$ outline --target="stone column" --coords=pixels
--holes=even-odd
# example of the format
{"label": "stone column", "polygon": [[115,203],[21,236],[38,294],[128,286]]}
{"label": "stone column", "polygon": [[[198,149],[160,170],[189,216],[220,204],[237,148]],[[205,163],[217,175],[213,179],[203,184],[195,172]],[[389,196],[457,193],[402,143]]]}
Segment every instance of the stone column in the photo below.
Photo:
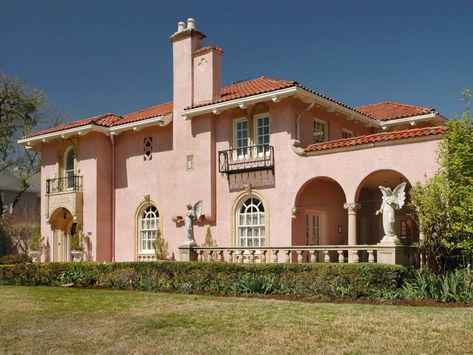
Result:
{"label": "stone column", "polygon": [[[352,203],[345,203],[343,208],[347,209],[348,215],[348,245],[350,246],[357,245],[357,236],[356,215],[356,211],[362,206],[358,203],[354,202]],[[358,258],[354,255],[354,251],[348,251],[348,262],[356,262]]]}

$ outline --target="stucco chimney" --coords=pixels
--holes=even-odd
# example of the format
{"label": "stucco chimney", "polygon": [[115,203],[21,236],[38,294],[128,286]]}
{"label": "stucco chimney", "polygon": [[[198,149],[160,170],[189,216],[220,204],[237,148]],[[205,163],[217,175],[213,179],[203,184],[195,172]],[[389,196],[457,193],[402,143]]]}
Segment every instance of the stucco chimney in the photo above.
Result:
{"label": "stucco chimney", "polygon": [[205,35],[196,29],[196,21],[192,18],[188,18],[187,23],[179,22],[177,26],[177,32],[173,34],[170,38],[173,44],[173,95],[174,107],[181,111],[186,107],[197,103],[214,100],[220,96],[221,78],[221,58],[223,50],[214,46],[202,47],[201,43]]}

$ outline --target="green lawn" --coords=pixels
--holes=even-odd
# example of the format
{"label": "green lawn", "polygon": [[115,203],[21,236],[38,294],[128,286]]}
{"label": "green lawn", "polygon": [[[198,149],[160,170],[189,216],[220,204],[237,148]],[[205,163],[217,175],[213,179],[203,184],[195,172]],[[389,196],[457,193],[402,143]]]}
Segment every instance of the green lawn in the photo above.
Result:
{"label": "green lawn", "polygon": [[97,290],[57,288],[0,286],[0,353],[163,353],[167,354],[200,353],[240,354],[253,353],[465,353],[473,351],[473,308],[410,307],[349,304],[312,304],[265,299],[223,298],[218,297],[127,291]]}

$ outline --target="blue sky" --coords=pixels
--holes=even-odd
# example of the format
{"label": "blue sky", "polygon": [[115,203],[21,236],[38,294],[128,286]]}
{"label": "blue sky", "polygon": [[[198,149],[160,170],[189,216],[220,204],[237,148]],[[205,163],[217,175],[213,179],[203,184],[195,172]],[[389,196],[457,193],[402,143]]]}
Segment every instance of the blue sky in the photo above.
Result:
{"label": "blue sky", "polygon": [[372,0],[292,1],[215,1],[155,1],[19,0],[0,0],[0,71],[20,77],[29,84],[44,89],[54,105],[74,119],[110,112],[122,114],[172,99],[172,55],[169,37],[176,29],[177,22],[194,16],[198,29],[207,35],[206,44],[213,44],[223,48],[223,85],[264,75],[298,81],[306,86],[353,106],[391,100],[432,107],[449,116],[464,109],[459,95],[463,88],[473,89],[473,1]]}

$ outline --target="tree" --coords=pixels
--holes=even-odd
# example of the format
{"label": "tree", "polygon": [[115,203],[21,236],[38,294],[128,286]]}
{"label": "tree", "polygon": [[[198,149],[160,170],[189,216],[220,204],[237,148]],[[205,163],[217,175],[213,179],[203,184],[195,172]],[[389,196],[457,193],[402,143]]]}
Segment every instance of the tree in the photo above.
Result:
{"label": "tree", "polygon": [[434,271],[444,271],[471,264],[473,260],[473,119],[470,109],[471,94],[466,89],[462,94],[465,105],[465,110],[461,117],[456,116],[451,120],[447,122],[446,129],[439,151],[439,159],[440,167],[438,171],[425,185],[417,184],[411,191],[411,206],[422,236],[420,243],[421,250],[426,257],[429,267]]}
{"label": "tree", "polygon": [[[28,209],[20,209],[11,214],[4,216],[3,227],[11,245],[14,250],[20,253],[28,254],[31,249],[32,245],[36,238],[40,238],[40,224],[39,211]],[[35,241],[41,245],[41,241]]]}
{"label": "tree", "polygon": [[[9,207],[10,212],[18,202],[22,195],[29,187],[28,179],[39,171],[40,163],[40,156],[39,152],[28,150],[16,143],[18,139],[32,132],[33,129],[57,125],[64,119],[63,115],[54,112],[48,105],[47,98],[44,92],[38,89],[30,89],[18,78],[8,76],[5,74],[0,73],[0,173],[9,172],[14,176],[18,177],[20,190]],[[0,223],[5,211],[4,202],[0,197]]]}

